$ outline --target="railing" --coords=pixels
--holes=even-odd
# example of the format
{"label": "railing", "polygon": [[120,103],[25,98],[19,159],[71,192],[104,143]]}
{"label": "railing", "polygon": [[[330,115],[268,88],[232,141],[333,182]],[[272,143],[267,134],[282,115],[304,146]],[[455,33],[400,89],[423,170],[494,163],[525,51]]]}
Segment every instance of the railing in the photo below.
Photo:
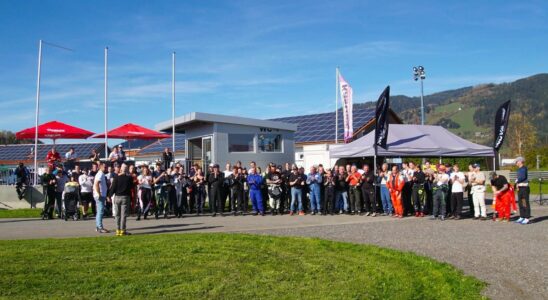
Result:
{"label": "railing", "polygon": [[[528,174],[528,179],[531,180],[538,180],[536,179],[548,180],[548,171],[529,171]],[[515,171],[511,171],[513,172],[510,172],[509,180],[512,182],[514,182],[515,181],[517,177],[517,173]]]}

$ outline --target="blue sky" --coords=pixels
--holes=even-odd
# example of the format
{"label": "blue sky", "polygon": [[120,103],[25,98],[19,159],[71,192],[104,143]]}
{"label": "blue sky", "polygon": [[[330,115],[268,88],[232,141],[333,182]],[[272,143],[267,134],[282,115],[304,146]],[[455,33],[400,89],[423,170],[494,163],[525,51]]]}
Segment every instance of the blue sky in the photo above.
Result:
{"label": "blue sky", "polygon": [[425,93],[490,82],[504,82],[548,71],[548,5],[546,1],[452,1],[383,1],[293,1],[0,1],[0,125],[0,129],[16,131],[34,125],[38,39],[75,49],[71,52],[45,45],[43,52],[41,103],[41,122],[56,119],[97,132],[103,131],[103,48],[109,46],[109,128],[131,121],[149,127],[171,117],[171,52],[177,51],[177,115],[197,111],[263,118],[280,117],[334,110],[335,67],[340,65],[342,73],[354,88],[354,102],[373,101],[388,83],[393,94],[419,95],[419,85],[412,80],[411,66],[422,64],[426,69]]}

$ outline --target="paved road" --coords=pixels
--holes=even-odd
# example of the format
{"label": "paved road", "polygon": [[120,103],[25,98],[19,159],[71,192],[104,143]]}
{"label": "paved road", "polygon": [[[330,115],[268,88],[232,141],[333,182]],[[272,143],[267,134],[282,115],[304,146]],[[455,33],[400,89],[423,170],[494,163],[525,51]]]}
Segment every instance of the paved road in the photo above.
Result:
{"label": "paved road", "polygon": [[[533,205],[533,209],[537,222],[527,226],[500,222],[466,220],[441,222],[411,217],[398,220],[386,217],[334,216],[276,216],[212,217],[206,216],[177,219],[136,221],[132,217],[127,225],[133,234],[147,234],[201,232],[242,232],[260,234],[283,235],[317,237],[340,241],[370,244],[413,252],[452,264],[465,272],[489,283],[485,294],[494,299],[547,299],[548,289],[548,206]],[[43,221],[34,219],[0,219],[0,239],[56,238],[69,237],[96,236],[93,220],[64,222],[60,220]],[[114,219],[105,219],[106,228],[114,228]]]}

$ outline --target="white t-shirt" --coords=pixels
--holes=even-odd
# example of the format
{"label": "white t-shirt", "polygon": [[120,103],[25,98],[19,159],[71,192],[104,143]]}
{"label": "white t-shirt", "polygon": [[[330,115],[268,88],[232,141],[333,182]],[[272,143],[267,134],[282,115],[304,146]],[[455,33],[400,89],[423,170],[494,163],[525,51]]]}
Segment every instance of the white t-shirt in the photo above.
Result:
{"label": "white t-shirt", "polygon": [[81,188],[81,192],[84,193],[91,193],[93,190],[93,184],[94,178],[95,177],[84,174],[83,174],[79,176],[79,183]]}
{"label": "white t-shirt", "polygon": [[463,192],[463,186],[461,182],[458,180],[463,180],[464,182],[465,177],[463,173],[461,172],[452,172],[450,178],[452,182],[452,190],[450,190],[454,193],[458,193]]}
{"label": "white t-shirt", "polygon": [[153,177],[149,175],[147,176],[143,175],[139,175],[138,178],[139,185],[142,189],[143,188],[151,189],[152,178]]}
{"label": "white t-shirt", "polygon": [[437,182],[436,181],[437,186],[440,186],[444,184],[447,184],[449,180],[449,175],[445,173],[443,174],[436,174]]}
{"label": "white t-shirt", "polygon": [[97,199],[100,197],[106,197],[107,195],[107,184],[105,175],[102,171],[98,171],[94,179],[94,185],[97,183],[99,183],[99,190],[100,194],[98,194],[94,189],[93,194],[95,199]]}

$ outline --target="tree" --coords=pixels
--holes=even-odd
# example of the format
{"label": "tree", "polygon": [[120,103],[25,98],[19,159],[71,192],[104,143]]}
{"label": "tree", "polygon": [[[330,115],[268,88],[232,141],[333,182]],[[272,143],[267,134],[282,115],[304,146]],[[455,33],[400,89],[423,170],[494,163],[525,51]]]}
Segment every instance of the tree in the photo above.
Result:
{"label": "tree", "polygon": [[537,142],[536,129],[531,122],[530,119],[520,112],[511,112],[507,134],[506,136],[505,143],[511,150],[514,155],[518,155],[522,156],[525,153],[533,149],[537,146]]}

